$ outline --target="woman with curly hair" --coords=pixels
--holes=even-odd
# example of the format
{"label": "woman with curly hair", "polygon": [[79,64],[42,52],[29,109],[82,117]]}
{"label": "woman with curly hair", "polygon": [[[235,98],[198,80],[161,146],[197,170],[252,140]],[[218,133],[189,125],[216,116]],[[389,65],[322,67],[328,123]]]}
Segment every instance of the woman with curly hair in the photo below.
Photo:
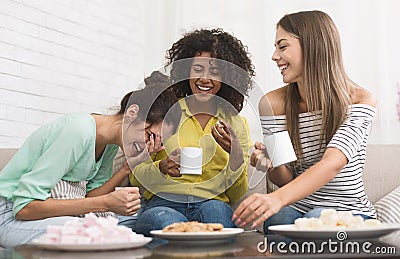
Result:
{"label": "woman with curly hair", "polygon": [[[178,222],[197,221],[205,223],[220,223],[227,227],[235,227],[231,220],[232,210],[228,203],[239,200],[246,192],[248,187],[247,173],[248,153],[251,143],[247,121],[237,114],[243,109],[244,99],[252,85],[251,81],[254,71],[245,46],[235,37],[221,29],[200,29],[186,34],[167,51],[168,66],[171,65],[171,77],[175,91],[180,99],[179,103],[182,110],[181,122],[176,133],[164,143],[165,149],[155,155],[152,162],[140,165],[134,169],[131,179],[132,185],[143,185],[146,189],[144,196],[147,201],[139,215],[135,228],[136,232],[148,235],[151,230],[161,229],[170,224]],[[202,147],[202,174],[198,175],[180,174],[180,151],[181,147]]]}

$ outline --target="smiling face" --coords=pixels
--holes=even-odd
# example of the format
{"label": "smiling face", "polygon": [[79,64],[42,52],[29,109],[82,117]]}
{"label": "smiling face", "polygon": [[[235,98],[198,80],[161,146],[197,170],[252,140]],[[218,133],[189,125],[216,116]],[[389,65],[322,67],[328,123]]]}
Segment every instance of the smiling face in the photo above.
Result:
{"label": "smiling face", "polygon": [[165,138],[169,138],[173,134],[175,127],[170,123],[161,122],[157,123],[151,123],[145,122],[138,118],[138,114],[140,107],[135,104],[131,104],[128,108],[124,116],[123,123],[123,134],[122,139],[124,152],[127,157],[137,157],[146,147],[146,143],[150,140],[151,135],[155,139],[156,135],[159,134]]}
{"label": "smiling face", "polygon": [[303,79],[303,58],[301,44],[299,39],[286,31],[279,25],[276,32],[275,47],[276,47],[272,57],[272,60],[276,62],[280,70],[283,77],[283,82],[288,83],[292,83],[296,82],[301,84]]}
{"label": "smiling face", "polygon": [[211,56],[210,52],[201,52],[194,57],[190,70],[190,77],[189,82],[192,93],[194,94],[197,101],[202,102],[206,102],[210,100],[214,95],[216,95],[221,88],[221,76],[220,71],[215,61]]}
{"label": "smiling face", "polygon": [[168,138],[173,134],[174,128],[172,124],[166,123],[152,123],[154,124],[145,123],[141,121],[130,123],[124,127],[124,137],[123,135],[124,143],[124,152],[127,157],[135,157],[139,155],[143,150],[146,146],[146,144],[150,139],[151,136],[155,137],[157,133],[160,133],[164,140]]}

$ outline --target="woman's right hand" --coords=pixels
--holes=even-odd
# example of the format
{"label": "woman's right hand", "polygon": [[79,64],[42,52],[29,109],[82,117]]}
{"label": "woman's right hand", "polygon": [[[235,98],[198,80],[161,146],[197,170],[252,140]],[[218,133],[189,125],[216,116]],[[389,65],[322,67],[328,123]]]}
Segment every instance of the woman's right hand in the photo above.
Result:
{"label": "woman's right hand", "polygon": [[107,198],[108,210],[121,215],[132,215],[136,213],[141,207],[140,202],[140,195],[138,187],[125,187],[118,190],[112,192],[106,195]]}
{"label": "woman's right hand", "polygon": [[242,227],[252,223],[251,227],[253,228],[262,223],[271,216],[275,214],[285,206],[283,202],[276,193],[264,194],[254,193],[241,202],[237,208],[233,213],[232,220],[237,226]]}
{"label": "woman's right hand", "polygon": [[159,167],[160,171],[164,174],[167,174],[173,177],[180,177],[181,175],[179,167],[181,166],[179,165],[180,159],[180,149],[175,149],[167,158],[161,161],[160,160]]}
{"label": "woman's right hand", "polygon": [[252,153],[250,159],[250,165],[256,168],[257,170],[265,172],[272,166],[272,164],[267,154],[265,145],[264,144],[260,142],[256,142],[254,145],[255,148]]}

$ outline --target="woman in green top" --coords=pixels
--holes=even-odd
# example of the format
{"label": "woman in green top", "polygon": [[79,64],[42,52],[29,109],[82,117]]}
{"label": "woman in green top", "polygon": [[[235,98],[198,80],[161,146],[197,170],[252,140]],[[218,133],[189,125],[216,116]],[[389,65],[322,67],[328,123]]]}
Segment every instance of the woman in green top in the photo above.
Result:
{"label": "woman in green top", "polygon": [[[40,128],[31,135],[0,173],[0,246],[9,247],[24,244],[44,233],[48,225],[62,225],[74,216],[91,212],[113,212],[123,215],[132,215],[140,209],[140,197],[138,188],[132,187],[114,191],[129,174],[136,165],[149,158],[149,154],[159,151],[163,148],[161,144],[162,139],[161,126],[164,138],[173,134],[180,118],[180,108],[172,105],[178,101],[169,88],[169,79],[157,71],[145,80],[146,88],[128,93],[122,100],[119,112],[113,115],[103,115],[79,113],[64,116]],[[85,195],[79,199],[54,199],[51,194],[54,188],[62,181],[70,183],[84,182]],[[120,146],[128,159],[119,171],[112,175],[113,160]],[[66,196],[75,196],[67,191]]]}

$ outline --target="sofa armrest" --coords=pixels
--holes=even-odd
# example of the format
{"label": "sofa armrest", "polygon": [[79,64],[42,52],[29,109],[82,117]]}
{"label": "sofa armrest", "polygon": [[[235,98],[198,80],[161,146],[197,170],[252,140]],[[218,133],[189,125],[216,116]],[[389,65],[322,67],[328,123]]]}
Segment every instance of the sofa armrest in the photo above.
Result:
{"label": "sofa armrest", "polygon": [[7,148],[3,149],[0,149],[0,172],[3,168],[14,155],[17,151],[19,149],[13,148]]}
{"label": "sofa armrest", "polygon": [[366,164],[363,173],[363,179],[366,193],[370,201],[374,203],[392,191],[400,185],[400,161],[399,157],[400,149],[400,145],[396,144],[371,144],[367,146]]}

